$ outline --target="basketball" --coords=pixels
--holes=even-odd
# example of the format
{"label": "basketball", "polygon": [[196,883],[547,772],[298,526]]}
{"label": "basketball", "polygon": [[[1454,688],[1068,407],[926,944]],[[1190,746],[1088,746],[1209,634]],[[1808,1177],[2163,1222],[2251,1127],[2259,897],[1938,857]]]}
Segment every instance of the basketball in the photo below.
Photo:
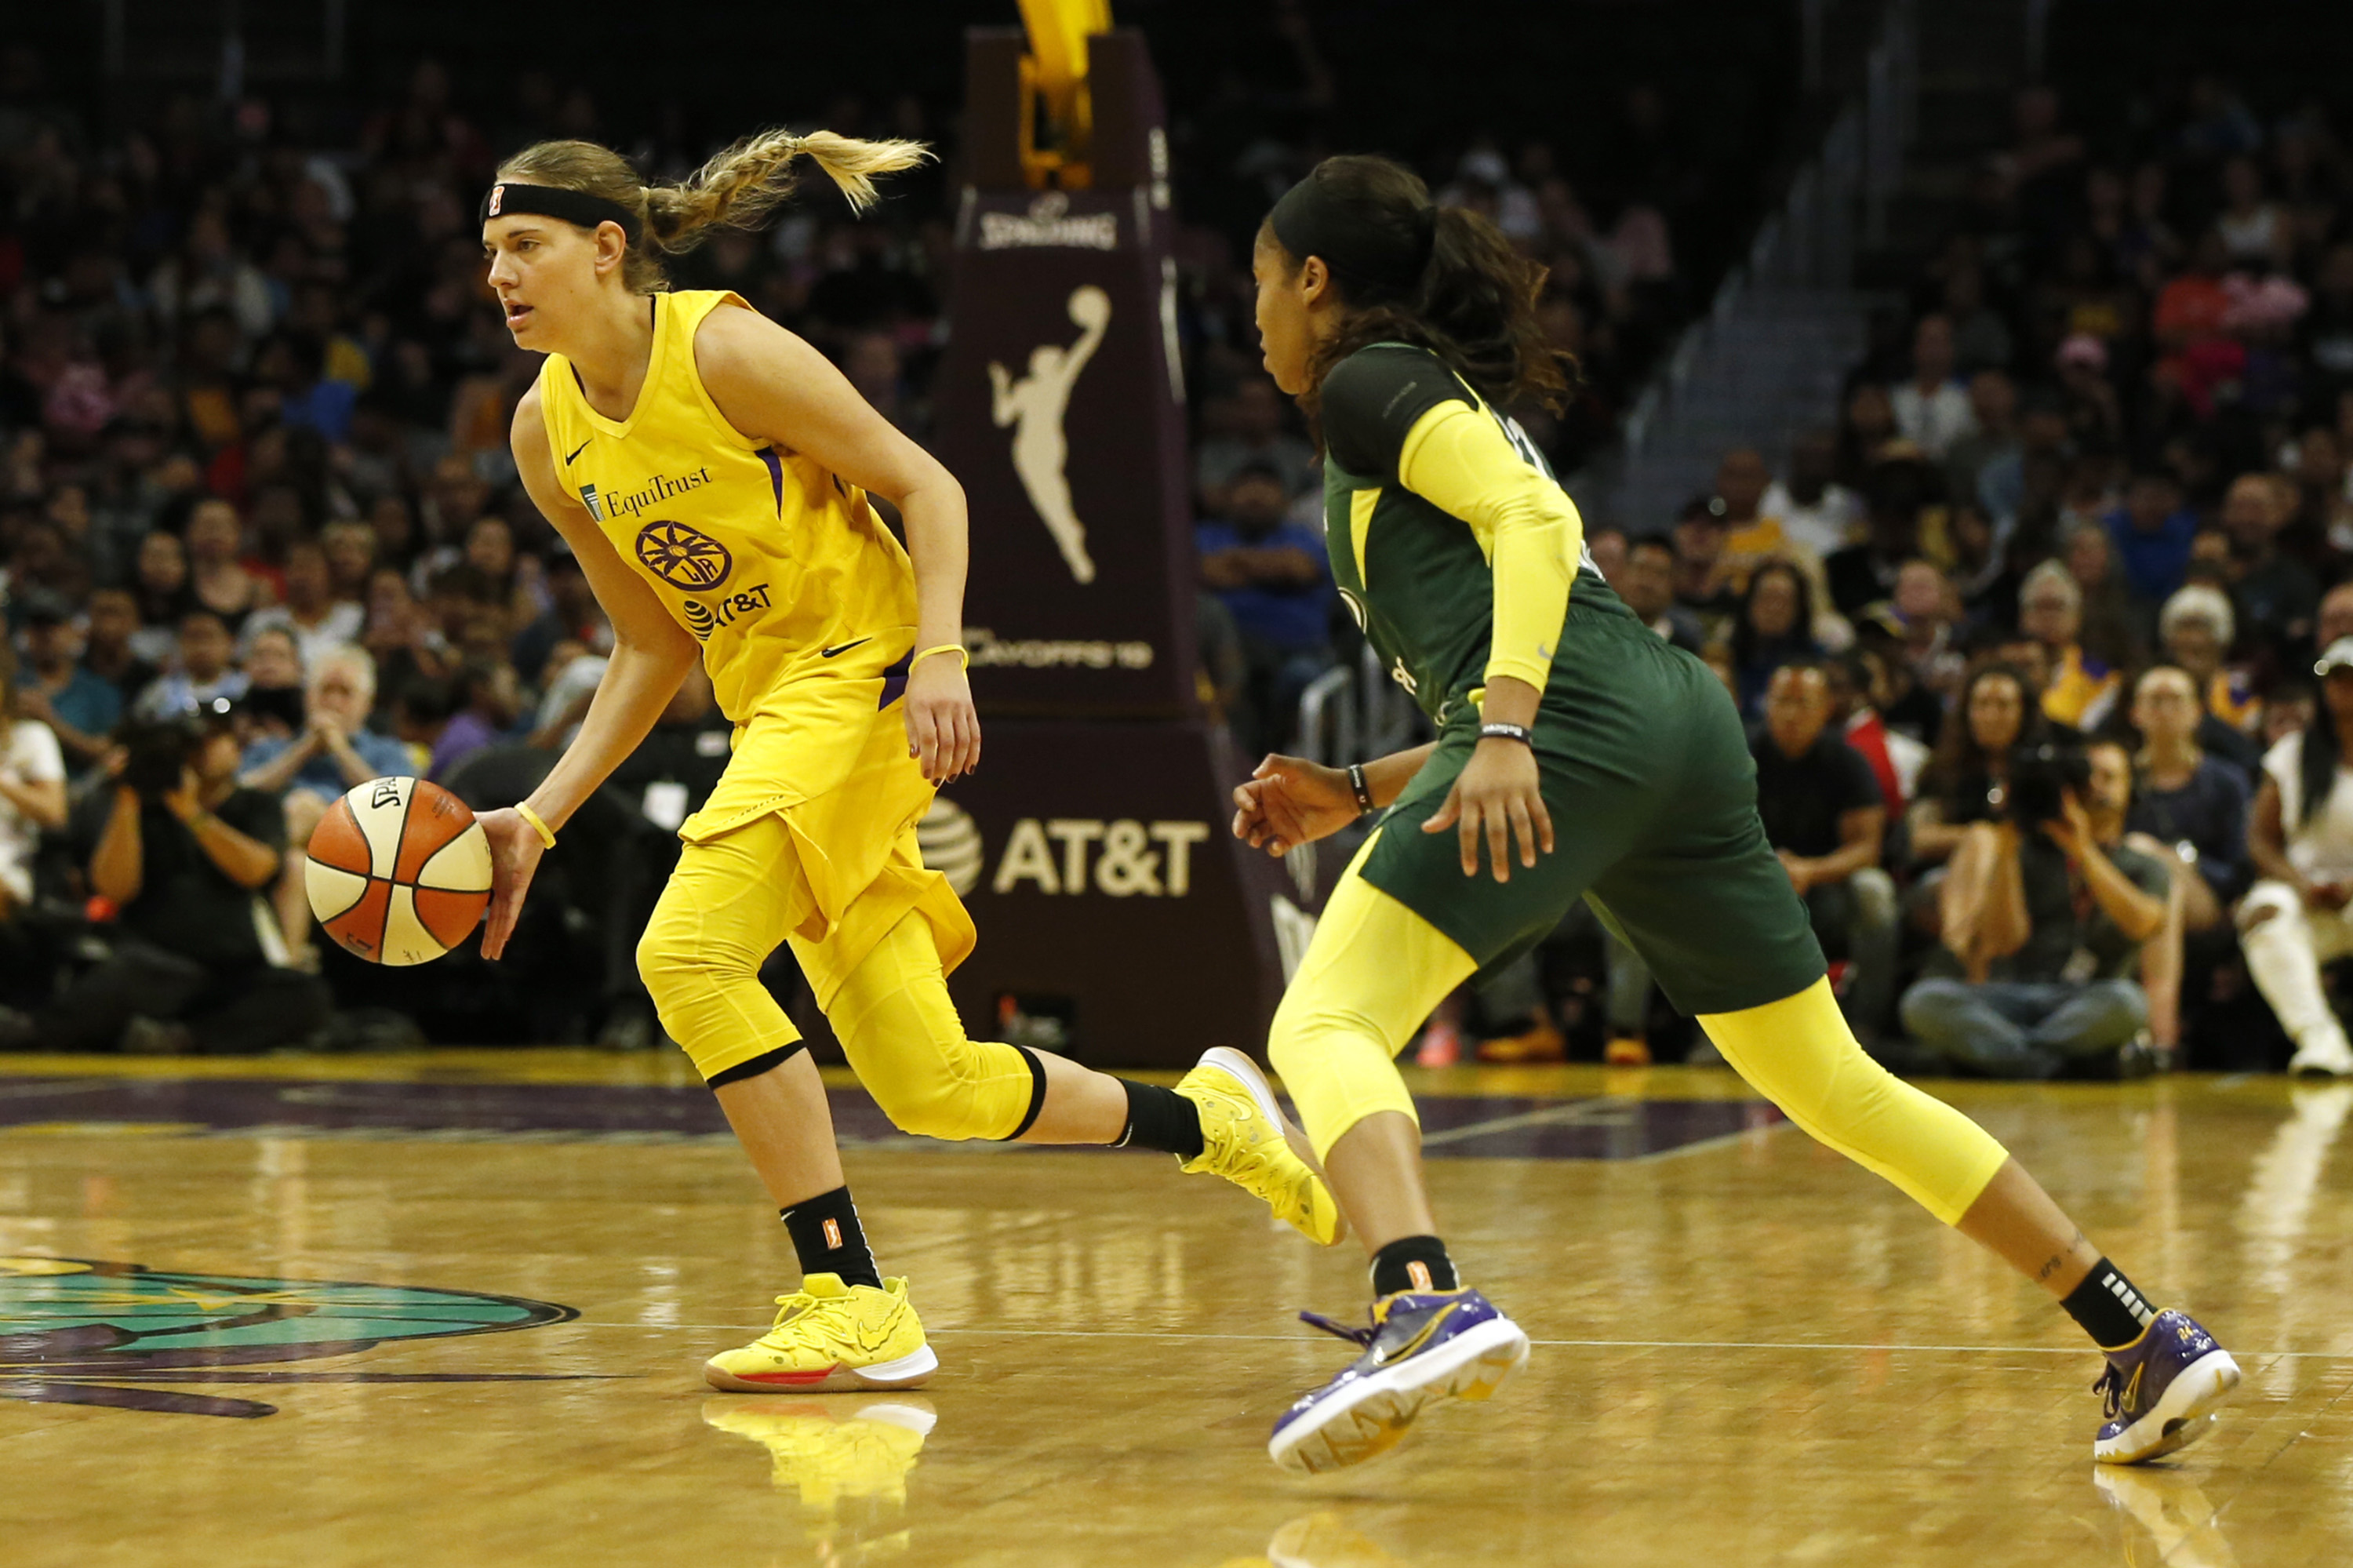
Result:
{"label": "basketball", "polygon": [[322,927],[343,948],[368,961],[396,966],[418,965],[444,954],[475,929],[490,898],[492,877],[489,842],[470,808],[435,783],[406,778],[385,778],[357,786],[330,808],[309,841],[306,885],[310,904]]}

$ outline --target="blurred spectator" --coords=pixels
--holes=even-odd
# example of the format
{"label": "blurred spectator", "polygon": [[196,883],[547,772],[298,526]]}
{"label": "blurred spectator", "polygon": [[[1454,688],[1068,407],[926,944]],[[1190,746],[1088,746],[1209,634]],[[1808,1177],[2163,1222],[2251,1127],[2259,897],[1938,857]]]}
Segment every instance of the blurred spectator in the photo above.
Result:
{"label": "blurred spectator", "polygon": [[130,644],[138,661],[159,668],[174,657],[180,619],[195,603],[188,577],[188,565],[185,546],[177,535],[158,531],[149,533],[142,541],[136,556],[135,577],[131,587],[140,625]]}
{"label": "blurred spectator", "polygon": [[2022,746],[2039,746],[2046,735],[2039,714],[2029,706],[2029,682],[2014,666],[1989,662],[1974,668],[1964,681],[1954,707],[1947,713],[1921,797],[1913,806],[1909,840],[1915,860],[1925,863],[1943,862],[1959,846],[1970,826],[1997,819],[2001,812],[2012,758]]}
{"label": "blurred spectator", "polygon": [[524,683],[536,683],[542,677],[550,651],[559,642],[571,641],[593,647],[609,647],[612,634],[575,556],[565,551],[552,557],[546,570],[547,608],[524,625],[513,637],[511,656],[518,675]]}
{"label": "blurred spectator", "polygon": [[1837,482],[1837,436],[1832,430],[1816,429],[1801,432],[1791,443],[1786,474],[1768,486],[1758,507],[1764,514],[1777,520],[1784,535],[1823,559],[1852,542],[1862,524],[1862,508],[1859,496]]}
{"label": "blurred spectator", "polygon": [[1842,409],[1838,441],[1837,475],[1841,482],[1861,491],[1869,470],[1880,460],[1884,446],[1898,434],[1894,411],[1887,389],[1875,381],[1860,380],[1850,388]]}
{"label": "blurred spectator", "polygon": [[1320,530],[1284,520],[1288,503],[1282,475],[1271,466],[1252,462],[1237,469],[1222,487],[1227,502],[1223,517],[1197,524],[1196,537],[1202,583],[1226,605],[1240,635],[1248,674],[1248,698],[1253,716],[1251,748],[1262,752],[1284,749],[1289,744],[1301,694],[1332,663],[1328,621],[1335,599]]}
{"label": "blurred spectator", "polygon": [[103,587],[92,592],[86,608],[87,629],[80,666],[112,685],[127,705],[156,677],[157,667],[140,656],[138,645],[142,630],[134,597],[126,589]]}
{"label": "blurred spectator", "polygon": [[2310,645],[2320,597],[2320,585],[2308,565],[2280,549],[2279,537],[2296,508],[2293,484],[2277,474],[2246,473],[2231,482],[2219,517],[2230,542],[2229,589],[2241,619],[2251,628],[2263,628],[2288,650]]}
{"label": "blurred spectator", "polygon": [[2166,653],[2191,682],[2200,707],[2194,733],[2197,743],[2252,776],[2261,752],[2252,736],[2261,719],[2261,704],[2253,698],[2242,680],[2223,665],[2223,656],[2233,641],[2233,619],[2229,599],[2218,589],[2193,583],[2168,599],[2159,618],[2159,638]]}
{"label": "blurred spectator", "polygon": [[248,650],[257,632],[281,629],[295,637],[304,668],[315,667],[332,652],[356,644],[363,630],[365,613],[358,602],[335,599],[328,553],[322,545],[300,539],[289,546],[285,559],[285,590],[283,601],[255,610],[245,621],[239,640]]}
{"label": "blurred spectator", "polygon": [[1955,377],[1956,357],[1952,321],[1942,313],[1932,313],[1921,318],[1914,330],[1911,376],[1889,389],[1889,398],[1897,429],[1933,461],[1944,461],[1954,443],[1976,431],[1968,396]]}
{"label": "blurred spectator", "polygon": [[1733,582],[1732,564],[1725,554],[1726,528],[1719,503],[1709,498],[1696,498],[1685,504],[1676,522],[1672,535],[1675,555],[1674,599],[1700,623],[1705,641],[1712,644],[1727,637],[1739,609],[1739,598]]}
{"label": "blurred spectator", "polygon": [[[2002,818],[1968,828],[1939,892],[1942,945],[1926,974],[1904,995],[1901,1012],[1909,1033],[1955,1064],[1994,1077],[2044,1078],[2104,1059],[2117,1065],[2147,1021],[2147,998],[2135,979],[2144,945],[2163,930],[2170,884],[2166,866],[2122,843],[2131,789],[2130,759],[2116,743],[2094,743],[2082,754],[2044,747],[2012,768],[2019,795]],[[2026,792],[2030,768],[2036,793]]]}
{"label": "blurred spectator", "polygon": [[[398,694],[415,678],[439,679],[448,673],[452,662],[448,644],[436,622],[412,597],[406,577],[389,566],[376,569],[370,581],[361,645],[375,662],[380,694]],[[388,720],[388,705],[378,710]]]}
{"label": "blurred spectator", "polygon": [[1664,535],[1648,535],[1633,538],[1627,544],[1625,566],[1612,585],[1632,611],[1656,633],[1685,651],[1698,653],[1707,641],[1698,617],[1675,600],[1675,582],[1678,561],[1675,546]]}
{"label": "blurred spectator", "polygon": [[2322,985],[2320,966],[2353,953],[2353,917],[2346,910],[2353,896],[2353,770],[2343,760],[2353,752],[2353,638],[2329,643],[2318,662],[2322,684],[2320,707],[2304,732],[2284,736],[2266,754],[2251,818],[2249,846],[2258,879],[2240,908],[2238,918],[2249,971],[2295,1047],[2290,1069],[2342,1077],[2353,1075],[2353,1049]]}
{"label": "blurred spectator", "polygon": [[1227,489],[1249,465],[1272,470],[1287,501],[1306,493],[1318,484],[1316,451],[1306,441],[1285,429],[1286,403],[1271,380],[1260,374],[1243,378],[1221,409],[1223,429],[1199,442],[1195,460],[1195,484],[1203,507],[1212,515],[1221,514],[1229,503]]}
{"label": "blurred spectator", "polygon": [[1916,739],[1889,727],[1874,705],[1875,655],[1861,650],[1852,650],[1824,661],[1823,669],[1831,724],[1872,770],[1891,823],[1901,822],[1931,757],[1928,747]]}
{"label": "blurred spectator", "polygon": [[2040,701],[2043,715],[2055,723],[2087,732],[2104,724],[2122,688],[2122,673],[2097,656],[2087,654],[2078,639],[2083,620],[2083,591],[2066,567],[2052,560],[2031,571],[2021,588],[2019,629],[2043,647],[2050,673]]}
{"label": "blurred spectator", "polygon": [[1752,720],[1763,715],[1767,687],[1777,671],[1795,660],[1813,660],[1821,651],[1813,640],[1810,589],[1802,573],[1787,562],[1769,561],[1752,575],[1731,635],[1732,662],[1743,715]]}
{"label": "blurred spectator", "polygon": [[1898,926],[1894,886],[1880,864],[1887,808],[1870,766],[1829,723],[1833,708],[1821,665],[1810,661],[1784,664],[1772,673],[1762,725],[1751,732],[1750,749],[1756,763],[1758,811],[1767,835],[1801,899],[1827,954],[1852,962],[1842,998],[1850,1022],[1868,1045],[1885,1025],[1894,996]]}
{"label": "blurred spectator", "polygon": [[77,773],[94,764],[110,747],[109,737],[124,707],[122,694],[114,684],[82,666],[83,637],[64,603],[44,593],[28,599],[24,610],[26,668],[16,694],[15,707],[19,717],[47,725]]}
{"label": "blurred spectator", "polygon": [[264,628],[251,639],[244,664],[248,684],[239,703],[240,715],[248,726],[248,741],[260,736],[290,741],[304,726],[304,662],[293,632],[283,627]]}
{"label": "blurred spectator", "polygon": [[2247,828],[2249,789],[2246,776],[2233,765],[2205,753],[2196,741],[2199,707],[2190,676],[2174,666],[2158,665],[2144,673],[2135,686],[2131,720],[2143,737],[2126,828],[2147,840],[2135,847],[2174,863],[2185,893],[2184,929],[2202,932],[2221,924],[2228,907],[2245,890],[2249,878]]}
{"label": "blurred spectator", "polygon": [[2179,487],[2172,476],[2158,470],[2136,473],[2126,492],[2125,505],[2105,520],[2130,594],[2140,609],[2152,611],[2182,585],[2189,562],[2191,539],[2197,529],[2197,517],[2182,505]]}
{"label": "blurred spectator", "polygon": [[[397,743],[364,728],[376,693],[373,662],[362,650],[339,646],[307,666],[304,720],[300,735],[289,740],[259,740],[247,749],[242,762],[244,785],[274,794],[311,795],[320,810],[355,786],[375,779],[400,774],[409,764]],[[297,836],[307,841],[307,830]]]}
{"label": "blurred spectator", "polygon": [[364,604],[376,561],[376,537],[374,529],[366,523],[347,519],[327,524],[319,536],[326,556],[330,579],[329,597],[338,603]]}
{"label": "blurred spectator", "polygon": [[216,499],[199,503],[191,514],[185,529],[190,584],[195,601],[219,617],[233,632],[240,628],[246,616],[271,601],[268,584],[247,569],[240,558],[241,533],[235,509],[227,502]]}
{"label": "blurred spectator", "polygon": [[425,776],[439,780],[471,754],[501,740],[515,723],[522,705],[514,669],[506,662],[470,658],[461,663],[454,678],[455,709],[433,742]]}
{"label": "blurred spectator", "polygon": [[1986,497],[1979,482],[1988,470],[2009,460],[2022,460],[2023,446],[2017,421],[2017,392],[2010,377],[2001,369],[1979,369],[1968,381],[1968,395],[1975,429],[1949,445],[1944,465],[1947,496],[1956,504],[1979,503],[1996,517],[2014,517],[2017,504],[2013,500],[2007,508]]}
{"label": "blurred spectator", "polygon": [[1872,605],[1892,597],[1902,565],[1919,553],[1921,510],[1927,503],[1935,482],[1933,471],[1915,459],[1897,457],[1873,464],[1864,481],[1865,539],[1837,551],[1824,562],[1829,589],[1838,611],[1852,620],[1860,616]]}
{"label": "blurred spectator", "polygon": [[138,699],[137,709],[150,715],[191,712],[217,699],[241,697],[248,683],[248,676],[232,665],[235,645],[222,616],[206,607],[187,609],[180,618],[175,652],[169,669]]}
{"label": "blurred spectator", "polygon": [[40,832],[62,828],[67,819],[66,768],[58,742],[48,725],[20,713],[13,655],[5,639],[0,639],[0,926],[8,923],[34,896],[33,867]]}
{"label": "blurred spectator", "polygon": [[47,1050],[247,1053],[297,1044],[325,1024],[332,1006],[325,987],[312,977],[276,965],[259,895],[278,874],[284,824],[279,801],[237,782],[238,754],[228,702],[217,701],[190,715],[141,722],[127,735],[121,777],[82,800],[72,823],[92,891],[118,911],[111,958],[76,980],[34,1021],[30,1043]]}

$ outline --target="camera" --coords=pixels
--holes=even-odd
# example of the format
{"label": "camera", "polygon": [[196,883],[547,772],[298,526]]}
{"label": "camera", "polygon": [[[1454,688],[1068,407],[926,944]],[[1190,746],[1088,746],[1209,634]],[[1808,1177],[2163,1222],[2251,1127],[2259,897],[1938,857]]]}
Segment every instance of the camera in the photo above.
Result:
{"label": "camera", "polygon": [[176,714],[166,716],[140,718],[125,726],[119,734],[125,756],[120,780],[143,800],[155,801],[181,784],[184,770],[194,756],[199,737],[198,726],[190,716]]}
{"label": "camera", "polygon": [[2010,819],[2021,829],[2032,829],[2063,818],[2065,792],[2073,790],[2080,800],[2089,789],[2090,762],[2081,748],[2044,744],[2023,749],[2012,758],[2002,804]]}

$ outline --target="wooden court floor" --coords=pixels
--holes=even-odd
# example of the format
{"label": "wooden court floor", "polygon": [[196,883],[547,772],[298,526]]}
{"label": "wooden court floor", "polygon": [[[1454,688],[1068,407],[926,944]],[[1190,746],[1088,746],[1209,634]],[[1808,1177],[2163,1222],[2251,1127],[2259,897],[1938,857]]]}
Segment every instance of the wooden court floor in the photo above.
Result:
{"label": "wooden court floor", "polygon": [[2238,1354],[2249,1379],[2212,1436],[2164,1468],[2094,1473],[2095,1360],[2056,1310],[1882,1186],[1768,1118],[1724,1074],[1557,1070],[1430,1075],[1433,1189],[1459,1258],[1539,1341],[1526,1376],[1494,1404],[1446,1411],[1386,1464],[1309,1483],[1281,1476],[1263,1457],[1267,1425],[1293,1394],[1342,1365],[1345,1347],[1293,1321],[1295,1308],[1360,1309],[1362,1264],[1273,1231],[1242,1195],[1154,1156],[919,1146],[889,1137],[846,1086],[838,1097],[859,1200],[887,1270],[910,1274],[944,1370],[918,1394],[765,1398],[712,1394],[696,1375],[702,1357],[755,1333],[794,1274],[786,1236],[672,1062],[558,1054],[245,1063],[0,1059],[0,1563],[49,1563],[1155,1565],[2315,1565],[2353,1563],[2353,1086],[2201,1078],[2121,1086],[1947,1087],[2027,1160],[2159,1300],[2191,1307]]}

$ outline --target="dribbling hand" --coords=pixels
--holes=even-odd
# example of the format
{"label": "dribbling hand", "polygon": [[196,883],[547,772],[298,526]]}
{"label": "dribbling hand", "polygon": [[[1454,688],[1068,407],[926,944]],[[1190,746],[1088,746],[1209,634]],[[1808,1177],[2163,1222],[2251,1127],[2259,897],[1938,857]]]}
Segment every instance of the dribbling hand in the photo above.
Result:
{"label": "dribbling hand", "polygon": [[480,951],[486,959],[499,959],[515,927],[522,905],[545,849],[536,832],[512,807],[487,811],[477,817],[491,851],[492,893],[485,922]]}
{"label": "dribbling hand", "polygon": [[917,662],[907,679],[904,717],[910,756],[917,758],[925,780],[937,786],[976,769],[981,754],[980,729],[966,675],[956,660],[941,654]]}
{"label": "dribbling hand", "polygon": [[1276,858],[1300,844],[1326,837],[1357,817],[1359,810],[1345,772],[1298,758],[1270,754],[1254,771],[1251,779],[1233,790],[1236,810],[1232,830],[1236,837]]}

